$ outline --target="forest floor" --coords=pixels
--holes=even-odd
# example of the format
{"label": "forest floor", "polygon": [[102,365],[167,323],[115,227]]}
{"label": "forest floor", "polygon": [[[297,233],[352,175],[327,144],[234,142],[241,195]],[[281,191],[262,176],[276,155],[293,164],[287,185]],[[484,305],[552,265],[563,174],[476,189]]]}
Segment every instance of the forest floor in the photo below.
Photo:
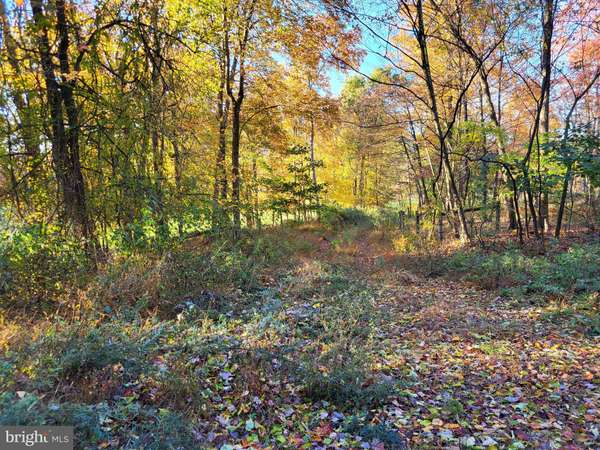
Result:
{"label": "forest floor", "polygon": [[[12,335],[13,354],[4,357],[12,365],[11,398],[5,397],[6,415],[18,416],[23,423],[43,420],[49,423],[76,422],[83,448],[315,448],[361,448],[384,449],[417,448],[493,448],[579,449],[600,447],[600,346],[597,338],[576,319],[580,316],[556,300],[507,295],[499,288],[482,289],[486,283],[468,281],[441,269],[443,256],[427,254],[408,255],[399,250],[405,243],[381,231],[354,227],[338,234],[305,226],[274,238],[296,240],[293,256],[261,270],[253,290],[239,289],[225,293],[206,289],[178,304],[175,313],[165,307],[150,314],[108,312],[86,324],[51,323],[24,343],[17,330]],[[186,244],[192,252],[204,245],[200,240]]]}

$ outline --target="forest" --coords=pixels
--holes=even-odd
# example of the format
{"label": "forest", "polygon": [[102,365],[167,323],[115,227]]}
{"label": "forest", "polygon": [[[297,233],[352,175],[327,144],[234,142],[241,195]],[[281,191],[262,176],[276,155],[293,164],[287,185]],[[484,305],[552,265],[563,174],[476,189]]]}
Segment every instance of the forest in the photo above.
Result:
{"label": "forest", "polygon": [[0,0],[0,427],[71,426],[76,449],[588,449],[600,447],[600,3],[591,0]]}

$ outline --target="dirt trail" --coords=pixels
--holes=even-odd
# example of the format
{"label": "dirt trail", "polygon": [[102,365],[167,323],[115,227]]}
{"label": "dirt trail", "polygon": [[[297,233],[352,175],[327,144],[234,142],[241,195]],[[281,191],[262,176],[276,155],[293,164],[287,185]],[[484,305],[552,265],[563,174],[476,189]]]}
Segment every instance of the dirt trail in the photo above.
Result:
{"label": "dirt trail", "polygon": [[378,363],[379,369],[392,376],[407,377],[414,380],[401,397],[378,412],[375,421],[393,421],[412,447],[472,448],[600,448],[599,406],[600,394],[598,387],[600,347],[594,338],[579,334],[564,324],[541,319],[542,308],[498,296],[497,292],[481,290],[462,282],[414,275],[411,271],[417,268],[399,264],[393,251],[383,244],[364,241],[355,248],[353,265],[378,291],[376,306],[388,317],[377,334],[385,349]]}

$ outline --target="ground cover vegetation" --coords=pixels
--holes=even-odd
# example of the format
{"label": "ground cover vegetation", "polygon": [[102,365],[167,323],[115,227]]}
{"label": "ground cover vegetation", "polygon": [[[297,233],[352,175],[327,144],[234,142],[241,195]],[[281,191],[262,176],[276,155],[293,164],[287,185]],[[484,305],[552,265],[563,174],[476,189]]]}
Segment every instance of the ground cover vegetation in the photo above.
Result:
{"label": "ground cover vegetation", "polygon": [[74,425],[77,448],[169,449],[405,449],[596,448],[600,438],[600,315],[600,10],[593,0],[388,1],[180,0],[0,0],[0,425]]}

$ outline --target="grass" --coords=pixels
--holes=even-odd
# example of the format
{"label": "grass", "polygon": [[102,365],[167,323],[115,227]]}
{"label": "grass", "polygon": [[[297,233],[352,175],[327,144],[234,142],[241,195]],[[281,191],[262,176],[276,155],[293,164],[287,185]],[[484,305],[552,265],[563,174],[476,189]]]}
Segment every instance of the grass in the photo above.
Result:
{"label": "grass", "polygon": [[[468,348],[463,347],[462,321],[456,321],[457,331],[443,316],[447,311],[460,318],[466,314],[451,302],[464,297],[451,290],[442,279],[431,281],[436,289],[427,288],[425,279],[416,278],[406,285],[394,275],[402,252],[421,251],[414,236],[401,237],[389,230],[369,229],[360,224],[340,231],[314,226],[273,230],[232,243],[202,237],[189,240],[161,254],[128,254],[113,258],[92,278],[75,280],[69,293],[77,292],[77,307],[63,308],[64,294],[45,297],[43,310],[60,306],[58,315],[15,316],[14,298],[5,298],[0,335],[0,424],[74,424],[78,440],[87,448],[227,448],[232,443],[260,448],[309,448],[316,445],[358,448],[365,442],[390,448],[406,448],[406,430],[416,446],[458,444],[458,437],[445,430],[443,438],[426,431],[445,422],[468,428],[477,392],[469,391],[478,381],[462,382],[471,373],[468,365],[474,357],[487,361],[511,361],[518,353],[514,339],[494,338],[492,333],[475,340],[477,330],[470,330]],[[472,250],[440,255],[441,273],[458,275],[480,284],[500,270],[500,282],[489,287],[504,289],[516,298],[538,296],[545,308],[539,324],[568,329],[586,328],[589,337],[598,334],[597,258],[600,247],[589,243],[548,257],[528,256],[514,247],[495,253]],[[522,326],[518,316],[501,319],[515,321],[510,333]],[[478,373],[486,379],[497,369],[481,368]],[[443,324],[441,328],[428,328],[438,320]],[[450,371],[443,368],[444,359],[449,358]],[[474,307],[466,299],[460,308]],[[414,427],[426,428],[420,436]],[[362,267],[363,260],[377,263]],[[432,256],[429,249],[420,255]],[[330,238],[324,246],[322,236]]]}
{"label": "grass", "polygon": [[[37,333],[27,336],[27,329],[16,327],[5,338],[0,377],[3,387],[1,423],[75,424],[78,440],[92,446],[131,448],[193,448],[210,436],[211,421],[204,427],[193,427],[209,418],[227,417],[229,431],[251,441],[257,436],[281,444],[282,434],[272,430],[278,424],[270,409],[249,407],[243,396],[252,391],[254,398],[272,402],[284,411],[300,400],[300,408],[308,412],[321,403],[343,410],[355,411],[377,405],[393,391],[393,383],[375,378],[370,365],[375,346],[372,337],[380,317],[374,307],[371,289],[338,264],[322,261],[298,271],[295,266],[299,259],[318,251],[322,229],[298,231],[281,229],[258,236],[250,236],[234,246],[226,242],[189,242],[161,255],[128,254],[111,261],[86,288],[82,309],[73,321],[66,318],[37,325]],[[298,432],[315,423],[316,410],[293,425]],[[293,392],[272,394],[268,386],[289,386]],[[258,433],[247,421],[272,429]],[[272,282],[278,278],[286,281],[283,289]],[[237,411],[234,417],[222,407]]]}
{"label": "grass", "polygon": [[501,295],[522,302],[535,303],[545,307],[540,319],[547,321],[568,323],[570,327],[583,329],[589,336],[598,336],[600,332],[600,316],[598,298],[600,290],[600,244],[593,243],[577,244],[565,250],[561,248],[551,248],[548,255],[529,255],[517,247],[509,247],[500,251],[484,251],[477,249],[459,251],[443,258],[439,269],[441,274],[457,276],[488,289],[498,289]]}
{"label": "grass", "polygon": [[572,247],[565,251],[559,251],[548,256],[531,256],[524,254],[519,248],[511,248],[498,252],[485,252],[477,249],[457,252],[443,261],[443,268],[448,272],[459,274],[468,280],[482,283],[488,287],[498,287],[505,288],[505,292],[518,294],[541,293],[546,295],[563,296],[574,293],[587,292],[596,292],[600,290],[600,244],[591,243]]}

